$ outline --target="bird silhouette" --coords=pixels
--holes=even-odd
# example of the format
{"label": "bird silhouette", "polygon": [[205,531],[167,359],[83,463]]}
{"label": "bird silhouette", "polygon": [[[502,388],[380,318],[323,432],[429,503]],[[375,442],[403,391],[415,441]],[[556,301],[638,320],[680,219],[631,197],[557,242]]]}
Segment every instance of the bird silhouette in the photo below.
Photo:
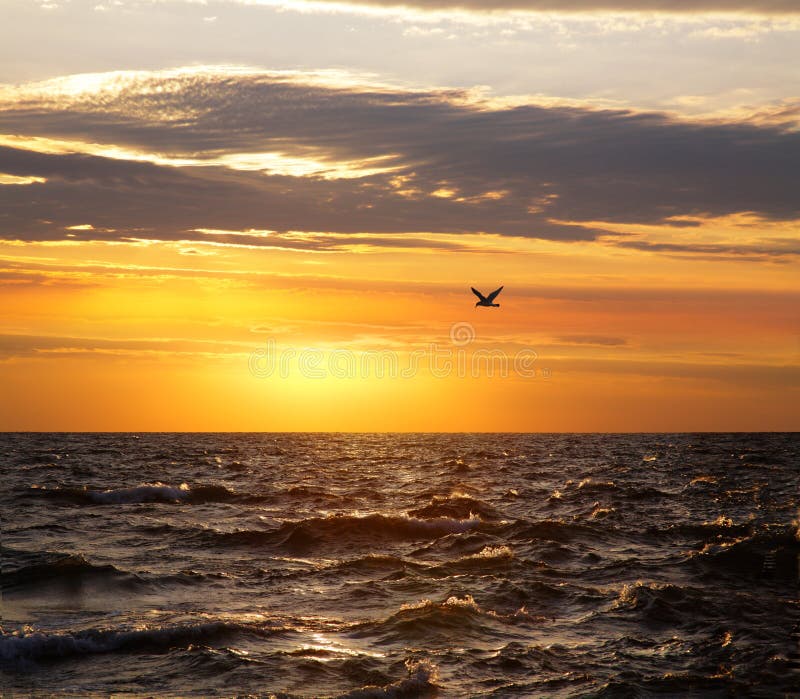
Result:
{"label": "bird silhouette", "polygon": [[503,286],[491,292],[487,297],[473,287],[471,287],[471,291],[480,299],[475,305],[476,307],[480,306],[485,307],[498,307],[501,305],[493,302],[494,300],[504,288]]}

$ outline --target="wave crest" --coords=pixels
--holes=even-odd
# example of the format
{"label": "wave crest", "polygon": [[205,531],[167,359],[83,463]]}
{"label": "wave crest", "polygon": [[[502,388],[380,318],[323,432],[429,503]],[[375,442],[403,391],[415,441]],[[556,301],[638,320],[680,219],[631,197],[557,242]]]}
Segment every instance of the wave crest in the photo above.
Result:
{"label": "wave crest", "polygon": [[443,517],[424,519],[403,515],[388,515],[375,513],[367,515],[335,515],[323,518],[311,518],[295,522],[284,523],[275,534],[281,544],[294,548],[312,547],[318,542],[328,543],[333,540],[373,539],[389,539],[408,540],[433,539],[450,534],[465,532],[477,527],[481,522],[479,518],[458,519]]}
{"label": "wave crest", "polygon": [[178,648],[188,648],[192,645],[208,643],[221,638],[245,632],[265,637],[281,630],[262,625],[218,622],[170,626],[129,630],[95,629],[73,633],[50,634],[39,632],[14,632],[0,637],[0,661],[6,664],[13,664],[18,661],[55,659],[76,656],[143,650],[157,651]]}
{"label": "wave crest", "polygon": [[413,660],[409,659],[405,663],[409,676],[402,680],[383,686],[366,686],[341,695],[340,699],[399,699],[403,697],[419,697],[435,692],[437,688],[438,674],[438,667],[429,660]]}
{"label": "wave crest", "polygon": [[462,519],[478,516],[483,519],[493,520],[499,518],[499,513],[493,507],[482,501],[461,493],[456,493],[448,497],[434,496],[428,505],[407,511],[410,516],[426,518],[435,517],[448,517]]}
{"label": "wave crest", "polygon": [[109,564],[105,565],[92,564],[87,559],[80,555],[47,553],[40,556],[38,561],[34,561],[27,565],[21,565],[0,574],[0,585],[5,592],[22,588],[26,588],[55,581],[64,583],[86,578],[101,578],[107,581],[129,581],[134,584],[138,579],[136,575],[129,573]]}
{"label": "wave crest", "polygon": [[443,601],[437,602],[426,599],[413,603],[403,604],[398,611],[381,620],[365,622],[353,630],[354,635],[373,639],[377,636],[381,643],[431,642],[438,640],[450,640],[454,637],[478,637],[483,638],[503,635],[505,631],[498,628],[496,624],[516,623],[520,620],[513,616],[504,616],[491,611],[484,611],[469,593],[462,596],[451,595]]}
{"label": "wave crest", "polygon": [[780,529],[764,530],[752,535],[732,540],[706,543],[700,551],[694,553],[691,557],[714,571],[725,570],[739,575],[773,577],[794,579],[798,577],[797,561],[800,554],[800,542],[793,527],[787,526]]}

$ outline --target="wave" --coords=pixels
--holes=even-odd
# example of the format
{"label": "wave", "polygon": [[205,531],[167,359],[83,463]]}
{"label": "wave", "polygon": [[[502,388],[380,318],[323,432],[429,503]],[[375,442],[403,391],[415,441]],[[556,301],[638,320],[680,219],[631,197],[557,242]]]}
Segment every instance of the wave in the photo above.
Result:
{"label": "wave", "polygon": [[471,631],[479,634],[484,631],[483,616],[482,611],[471,595],[467,594],[463,598],[452,596],[441,602],[434,602],[427,598],[416,603],[402,605],[399,611],[384,619],[377,622],[365,622],[355,635],[369,635],[378,634],[388,641],[416,638],[428,638],[438,632],[448,635],[455,633],[465,634]]}
{"label": "wave", "polygon": [[491,667],[506,677],[509,672],[531,670],[535,667],[547,668],[550,672],[568,673],[572,665],[571,653],[575,653],[574,649],[556,644],[545,646],[512,641],[487,657],[482,657],[473,661],[473,665],[482,668]]}
{"label": "wave", "polygon": [[407,660],[405,664],[409,675],[407,678],[384,686],[366,686],[349,692],[340,696],[339,699],[399,699],[403,697],[419,697],[437,693],[438,667],[428,660]]}
{"label": "wave", "polygon": [[397,556],[386,554],[372,554],[336,563],[328,567],[324,571],[335,571],[337,575],[341,573],[368,574],[396,573],[402,571],[411,570],[421,574],[433,577],[446,577],[454,574],[484,569],[495,571],[499,568],[506,566],[515,560],[513,552],[508,546],[486,546],[477,553],[463,556],[454,560],[439,565],[408,560]]}
{"label": "wave", "polygon": [[655,487],[638,484],[617,483],[611,480],[603,480],[587,477],[577,482],[573,480],[566,481],[561,489],[555,489],[550,497],[555,501],[565,498],[574,499],[586,497],[599,497],[604,495],[634,501],[646,501],[671,497],[673,494]]}
{"label": "wave", "polygon": [[387,515],[376,513],[367,515],[335,515],[285,522],[275,530],[243,530],[232,532],[214,532],[215,543],[250,545],[277,545],[294,551],[312,549],[318,544],[331,545],[341,541],[347,544],[371,542],[385,540],[402,540],[409,541],[435,539],[450,534],[465,532],[477,528],[482,522],[477,518],[463,520],[443,517],[431,519],[423,519],[401,515]]}
{"label": "wave", "polygon": [[372,554],[336,563],[325,570],[334,570],[338,573],[371,574],[392,573],[410,568],[420,570],[426,569],[428,565],[406,560],[397,556],[385,554]]}
{"label": "wave", "polygon": [[475,562],[483,564],[485,562],[496,562],[502,560],[510,560],[514,558],[514,554],[510,547],[502,545],[500,546],[485,546],[480,552],[463,557],[454,562],[457,564]]}
{"label": "wave", "polygon": [[623,486],[621,494],[627,500],[648,502],[649,501],[661,499],[668,499],[673,497],[677,494],[650,486]]}
{"label": "wave", "polygon": [[727,538],[746,536],[752,534],[754,529],[753,522],[749,520],[738,524],[729,517],[721,515],[714,520],[698,523],[683,523],[669,526],[665,530],[653,527],[647,530],[649,535],[655,537],[662,536],[666,533],[675,533],[686,538],[704,541],[709,539],[726,537]]}
{"label": "wave", "polygon": [[208,644],[244,633],[266,638],[282,631],[283,627],[272,627],[263,625],[222,622],[205,623],[157,627],[131,630],[93,629],[81,632],[52,634],[39,632],[16,632],[0,636],[0,662],[12,665],[20,661],[37,661],[106,653],[143,651],[156,652],[188,647],[199,644]]}
{"label": "wave", "polygon": [[386,618],[376,621],[362,622],[350,632],[357,637],[379,638],[381,643],[405,643],[421,641],[429,643],[438,638],[451,643],[454,637],[462,638],[466,636],[481,638],[500,637],[507,633],[506,623],[514,623],[531,618],[524,608],[513,614],[501,614],[491,610],[483,610],[469,593],[461,597],[453,595],[440,602],[424,599],[415,603],[402,605],[398,611]]}
{"label": "wave", "polygon": [[599,699],[644,696],[688,696],[690,687],[692,695],[725,696],[752,696],[752,685],[741,681],[730,675],[721,675],[709,676],[701,673],[683,672],[667,673],[661,677],[637,677],[636,679],[622,678],[609,681],[597,688],[593,695]]}
{"label": "wave", "polygon": [[140,579],[135,574],[129,573],[109,564],[105,565],[94,565],[82,556],[70,554],[49,554],[44,556],[42,562],[19,566],[9,572],[4,571],[0,576],[0,585],[5,593],[21,588],[27,589],[33,586],[54,581],[61,583],[72,583],[79,579],[99,578],[107,581],[134,584]]}
{"label": "wave", "polygon": [[[759,605],[744,597],[724,600],[711,596],[702,588],[669,583],[636,581],[638,582],[624,585],[606,612],[597,612],[601,616],[607,613],[626,617],[632,614],[637,622],[649,626],[666,626],[680,628],[689,633],[699,630],[706,632],[715,619],[726,626],[741,615],[760,615]],[[702,620],[699,618],[702,609]]]}
{"label": "wave", "polygon": [[690,481],[689,486],[710,486],[718,484],[718,480],[716,476],[710,475],[702,475],[694,478]]}
{"label": "wave", "polygon": [[175,585],[187,586],[214,580],[228,579],[228,575],[224,573],[204,573],[188,570],[167,574],[158,574],[147,572],[131,572],[109,564],[98,564],[90,562],[83,555],[48,552],[25,552],[3,547],[2,552],[4,564],[0,579],[0,587],[4,594],[16,595],[44,585],[49,593],[55,585],[64,585],[72,588],[77,584],[97,585],[107,589],[111,586],[134,590]]}
{"label": "wave", "polygon": [[31,486],[27,492],[31,494],[79,504],[105,505],[161,502],[168,503],[197,503],[243,501],[251,502],[264,500],[261,496],[241,495],[221,485],[202,485],[190,486],[186,483],[174,486],[159,482],[145,483],[133,487],[103,490],[91,490],[86,488]]}
{"label": "wave", "polygon": [[437,517],[449,517],[461,519],[468,519],[474,516],[489,520],[501,518],[496,509],[486,503],[461,493],[457,493],[448,497],[434,496],[428,505],[408,511],[409,515],[422,518]]}
{"label": "wave", "polygon": [[624,585],[612,605],[612,610],[651,610],[658,605],[673,608],[686,600],[690,596],[697,597],[698,593],[674,584],[636,581],[636,583]]}
{"label": "wave", "polygon": [[463,556],[455,560],[431,567],[427,572],[434,577],[446,577],[451,575],[485,570],[495,573],[505,569],[516,561],[512,548],[505,545],[499,546],[486,546],[476,553]]}
{"label": "wave", "polygon": [[[617,490],[616,484],[612,481],[601,481],[591,478],[583,478],[577,485],[577,489],[586,492],[593,492],[612,491]],[[569,486],[572,482],[568,481],[566,485]]]}
{"label": "wave", "polygon": [[669,583],[636,581],[636,583],[624,585],[608,609],[609,613],[626,615],[632,612],[645,624],[665,625],[681,628],[690,633],[699,630],[706,634],[712,628],[719,630],[721,636],[730,635],[730,628],[736,628],[736,620],[747,618],[766,618],[773,613],[755,595],[731,595],[723,599],[701,587]]}
{"label": "wave", "polygon": [[440,460],[440,465],[445,467],[456,468],[466,466],[465,461],[460,457],[456,457],[452,456],[448,458],[444,458]]}
{"label": "wave", "polygon": [[752,535],[733,540],[708,543],[700,550],[692,554],[691,558],[713,572],[726,571],[749,577],[756,576],[766,578],[774,577],[792,579],[798,578],[797,560],[800,555],[800,541],[793,525],[758,532]]}
{"label": "wave", "polygon": [[610,506],[606,507],[601,506],[599,503],[595,503],[591,512],[589,515],[590,519],[596,520],[600,520],[615,516],[617,511],[616,508]]}
{"label": "wave", "polygon": [[564,543],[572,541],[578,538],[588,538],[594,541],[601,539],[612,531],[612,527],[606,522],[601,522],[602,530],[597,526],[593,526],[585,522],[557,520],[544,520],[532,523],[519,520],[513,525],[506,534],[509,538],[519,540],[544,540]]}
{"label": "wave", "polygon": [[287,490],[283,491],[283,496],[299,500],[321,501],[332,500],[338,500],[343,499],[339,495],[328,492],[324,487],[316,486],[299,485],[291,487]]}

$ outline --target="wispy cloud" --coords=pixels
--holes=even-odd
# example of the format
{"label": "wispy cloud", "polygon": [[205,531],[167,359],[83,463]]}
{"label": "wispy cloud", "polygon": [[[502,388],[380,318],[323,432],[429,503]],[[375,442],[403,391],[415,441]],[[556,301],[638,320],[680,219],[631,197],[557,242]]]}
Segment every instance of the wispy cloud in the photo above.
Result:
{"label": "wispy cloud", "polygon": [[0,360],[27,358],[35,358],[46,359],[55,355],[89,356],[99,354],[126,356],[137,356],[144,359],[171,354],[175,355],[226,356],[247,354],[249,345],[243,342],[172,338],[131,338],[119,339],[87,337],[11,334],[0,334]]}
{"label": "wispy cloud", "polygon": [[623,337],[599,335],[565,335],[556,338],[556,342],[571,345],[589,345],[613,347],[623,346],[627,344],[627,340]]}
{"label": "wispy cloud", "polygon": [[[573,12],[653,12],[672,14],[697,13],[788,14],[800,14],[800,9],[794,0],[717,0],[631,0],[347,0],[329,0],[338,5],[348,4],[395,7],[408,6],[431,10],[458,8],[482,12],[495,12],[503,10],[568,13]],[[290,0],[277,1],[263,0],[262,4],[303,5],[302,1],[294,3]]]}
{"label": "wispy cloud", "polygon": [[328,10],[341,12],[361,8],[365,11],[374,13],[383,10],[412,10],[425,12],[460,11],[492,15],[503,13],[591,14],[606,13],[680,15],[710,14],[723,15],[769,16],[800,15],[800,9],[794,0],[704,0],[651,0],[228,0],[228,4],[253,4],[307,12]]}
{"label": "wispy cloud", "polygon": [[43,178],[35,176],[22,176],[0,173],[0,186],[5,185],[19,186],[20,185],[28,185],[36,183],[43,183],[47,180]]}
{"label": "wispy cloud", "polygon": [[724,257],[741,260],[745,259],[754,260],[791,258],[800,256],[800,239],[794,241],[776,240],[770,245],[737,245],[733,244],[679,243],[656,242],[641,240],[622,240],[614,241],[613,246],[628,248],[655,253],[664,253],[681,256],[716,258]]}

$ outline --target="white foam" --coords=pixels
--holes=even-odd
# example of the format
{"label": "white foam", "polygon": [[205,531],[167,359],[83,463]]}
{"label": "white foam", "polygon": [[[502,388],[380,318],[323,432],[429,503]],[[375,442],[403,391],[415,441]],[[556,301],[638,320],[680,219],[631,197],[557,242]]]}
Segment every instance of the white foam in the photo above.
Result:
{"label": "white foam", "polygon": [[480,608],[473,598],[471,594],[466,594],[463,599],[456,596],[451,596],[441,603],[436,603],[427,598],[415,603],[406,603],[401,606],[400,611],[409,611],[421,609],[446,608],[458,608],[469,609],[476,612],[481,612]]}

